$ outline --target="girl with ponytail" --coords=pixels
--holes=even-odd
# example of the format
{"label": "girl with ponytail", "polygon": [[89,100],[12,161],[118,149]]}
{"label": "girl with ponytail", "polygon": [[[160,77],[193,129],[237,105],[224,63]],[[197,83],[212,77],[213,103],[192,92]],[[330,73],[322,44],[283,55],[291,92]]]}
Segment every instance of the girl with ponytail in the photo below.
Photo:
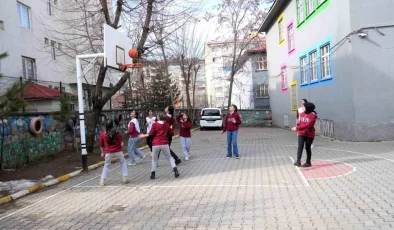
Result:
{"label": "girl with ponytail", "polygon": [[123,176],[123,182],[127,184],[127,178],[128,172],[126,162],[124,155],[122,151],[123,141],[121,133],[115,129],[112,119],[109,119],[106,124],[106,131],[102,132],[100,135],[99,145],[101,150],[101,157],[105,157],[105,164],[101,175],[100,186],[104,186],[107,175],[109,171],[109,167],[111,163],[112,157],[116,157],[120,160],[121,168]]}

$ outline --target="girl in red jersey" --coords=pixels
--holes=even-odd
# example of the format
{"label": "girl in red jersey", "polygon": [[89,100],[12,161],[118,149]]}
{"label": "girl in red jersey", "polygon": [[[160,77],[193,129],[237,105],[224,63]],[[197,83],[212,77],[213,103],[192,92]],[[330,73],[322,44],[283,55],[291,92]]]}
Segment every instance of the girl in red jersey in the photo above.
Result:
{"label": "girl in red jersey", "polygon": [[117,157],[120,161],[123,178],[123,182],[126,183],[127,179],[128,172],[125,158],[122,151],[123,141],[121,133],[114,128],[113,121],[112,119],[108,119],[106,126],[106,131],[101,133],[100,136],[99,144],[101,151],[101,157],[105,157],[105,164],[101,176],[100,186],[104,186],[107,175],[109,170],[109,166],[113,157]]}
{"label": "girl in red jersey", "polygon": [[188,161],[189,159],[190,150],[191,146],[191,132],[192,124],[189,117],[186,113],[180,113],[177,117],[177,121],[179,122],[180,126],[180,132],[179,132],[182,149],[185,156],[185,160]]}
{"label": "girl in red jersey", "polygon": [[145,138],[149,136],[153,138],[152,143],[152,160],[151,179],[155,179],[155,172],[157,168],[158,155],[160,151],[163,151],[167,160],[169,161],[174,172],[175,178],[179,177],[179,173],[176,166],[174,158],[171,156],[170,151],[168,137],[169,135],[172,136],[174,135],[173,131],[165,120],[166,120],[166,115],[163,113],[159,113],[157,117],[157,122],[154,123],[149,133],[144,135],[142,134],[138,137]]}
{"label": "girl in red jersey", "polygon": [[[165,112],[166,117],[165,118],[166,123],[168,123],[173,133],[175,123],[175,119],[173,117],[174,111],[174,107],[170,105],[166,107],[164,112]],[[176,166],[177,165],[178,165],[182,162],[180,158],[170,149],[171,156],[175,159]],[[171,146],[172,138],[172,137],[170,134],[168,137],[169,144],[169,148]],[[159,158],[160,154],[160,152],[158,155]]]}
{"label": "girl in red jersey", "polygon": [[239,155],[238,151],[237,140],[239,125],[241,125],[241,120],[239,115],[237,112],[237,106],[233,104],[229,107],[229,112],[225,118],[223,128],[222,134],[227,131],[227,154],[226,158],[230,159],[234,153],[235,158],[239,160]]}
{"label": "girl in red jersey", "polygon": [[306,163],[301,166],[304,167],[312,167],[311,160],[312,153],[311,150],[311,146],[315,137],[315,130],[314,126],[317,118],[317,113],[313,110],[315,110],[315,105],[309,102],[305,102],[302,107],[304,112],[300,114],[299,120],[299,124],[291,129],[298,132],[298,142],[297,161],[293,165],[300,167],[301,165],[301,161],[304,144],[307,154]]}

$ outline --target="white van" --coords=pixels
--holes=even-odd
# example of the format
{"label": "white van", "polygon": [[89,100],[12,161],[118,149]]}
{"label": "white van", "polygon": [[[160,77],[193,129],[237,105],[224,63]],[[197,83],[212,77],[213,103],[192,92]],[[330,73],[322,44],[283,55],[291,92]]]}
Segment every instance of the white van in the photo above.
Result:
{"label": "white van", "polygon": [[207,127],[223,128],[223,123],[221,109],[215,108],[205,108],[201,110],[200,126],[200,130],[202,130]]}

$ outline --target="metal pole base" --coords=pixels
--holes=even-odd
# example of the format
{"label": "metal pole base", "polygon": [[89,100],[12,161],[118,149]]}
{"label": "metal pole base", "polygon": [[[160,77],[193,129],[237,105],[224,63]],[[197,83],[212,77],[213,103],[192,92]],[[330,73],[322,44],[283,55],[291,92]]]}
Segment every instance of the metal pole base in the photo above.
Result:
{"label": "metal pole base", "polygon": [[87,159],[87,155],[82,155],[82,164],[83,172],[88,172]]}

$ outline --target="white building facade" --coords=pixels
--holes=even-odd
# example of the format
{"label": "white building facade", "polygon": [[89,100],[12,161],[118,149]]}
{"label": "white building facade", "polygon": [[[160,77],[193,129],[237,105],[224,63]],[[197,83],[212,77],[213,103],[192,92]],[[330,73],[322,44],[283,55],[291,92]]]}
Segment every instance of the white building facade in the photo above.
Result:
{"label": "white building facade", "polygon": [[[228,104],[229,96],[230,81],[231,65],[234,42],[232,41],[214,41],[212,42],[208,42],[205,46],[205,70],[207,85],[208,103],[210,107],[215,107],[226,108]],[[253,59],[247,56],[244,62],[243,60],[243,65],[235,75],[234,80],[231,98],[231,104],[236,104],[239,109],[254,109],[254,95],[253,78],[252,74],[253,70]],[[257,38],[252,40],[248,39],[237,41],[237,46],[242,47],[243,52],[246,56],[248,50],[259,46],[265,41],[264,38]]]}
{"label": "white building facade", "polygon": [[[69,45],[68,41],[51,37],[50,35],[55,29],[59,32],[70,33],[74,33],[71,31],[62,31],[62,26],[56,22],[57,16],[61,13],[59,9],[63,7],[64,1],[56,0],[3,0],[0,9],[0,53],[7,52],[9,56],[0,61],[0,71],[5,77],[0,80],[0,94],[4,93],[13,83],[21,80],[25,81],[29,79],[38,84],[54,89],[75,94],[77,94],[75,66],[75,57],[72,53],[68,52]],[[55,106],[37,106],[31,111],[38,112],[50,112],[60,110],[59,103],[48,103]],[[115,72],[113,74],[108,73],[103,86],[109,87],[110,83],[116,84],[119,74]],[[98,70],[92,70],[86,77],[87,81],[83,83],[94,84],[94,80],[98,73]],[[86,86],[84,97],[88,97],[90,88]],[[88,99],[85,98],[85,107],[88,108]],[[106,104],[105,109],[109,109],[109,103]]]}

